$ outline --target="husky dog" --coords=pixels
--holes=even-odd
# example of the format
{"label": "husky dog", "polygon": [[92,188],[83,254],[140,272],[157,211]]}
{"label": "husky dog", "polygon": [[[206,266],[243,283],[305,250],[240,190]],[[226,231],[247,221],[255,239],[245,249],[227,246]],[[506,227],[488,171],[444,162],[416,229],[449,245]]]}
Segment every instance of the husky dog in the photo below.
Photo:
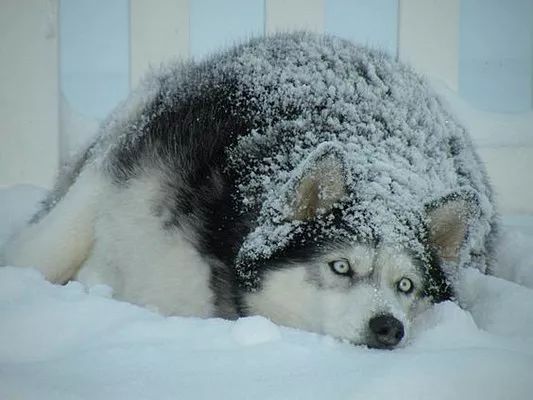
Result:
{"label": "husky dog", "polygon": [[417,74],[386,55],[333,37],[299,33],[256,39],[198,63],[174,64],[154,73],[103,123],[99,136],[60,174],[56,187],[29,224],[6,245],[3,262],[13,265],[37,267],[52,282],[63,283],[74,278],[89,285],[101,283],[112,287],[116,298],[153,307],[167,315],[235,318],[256,313],[284,325],[330,335],[358,344],[390,349],[407,342],[414,317],[433,303],[454,298],[454,281],[458,268],[475,267],[486,273],[489,264],[496,223],[491,191],[485,172],[466,133]]}

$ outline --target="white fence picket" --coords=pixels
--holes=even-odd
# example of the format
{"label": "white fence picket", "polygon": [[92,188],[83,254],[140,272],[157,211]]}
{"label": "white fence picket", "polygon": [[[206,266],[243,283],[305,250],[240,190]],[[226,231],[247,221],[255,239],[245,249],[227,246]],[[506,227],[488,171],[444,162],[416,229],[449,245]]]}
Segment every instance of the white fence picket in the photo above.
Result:
{"label": "white fence picket", "polygon": [[325,0],[324,19],[325,17],[325,31],[332,34],[350,39],[359,43],[383,50],[394,56],[397,56],[398,46],[398,22],[399,0],[363,0],[359,1],[339,0]]}
{"label": "white fence picket", "polygon": [[3,0],[0,6],[0,58],[2,62],[0,69],[0,185],[10,185],[20,183],[51,187],[59,162],[58,87],[58,46],[57,23],[57,5],[55,1],[32,0]]}
{"label": "white fence picket", "polygon": [[200,59],[211,53],[241,42],[245,39],[263,34],[264,24],[264,0],[227,0],[223,1],[213,0],[193,0],[190,4],[190,40],[191,56],[196,59]]}
{"label": "white fence picket", "polygon": [[96,131],[98,122],[124,97],[149,67],[172,58],[198,58],[251,36],[301,29],[335,34],[358,42],[382,48],[409,63],[438,85],[464,122],[471,130],[492,178],[504,213],[533,213],[533,186],[528,172],[533,168],[533,3],[529,0],[368,0],[160,0],[4,0],[0,5],[0,54],[2,61],[0,72],[0,185],[29,183],[50,188],[58,165]]}

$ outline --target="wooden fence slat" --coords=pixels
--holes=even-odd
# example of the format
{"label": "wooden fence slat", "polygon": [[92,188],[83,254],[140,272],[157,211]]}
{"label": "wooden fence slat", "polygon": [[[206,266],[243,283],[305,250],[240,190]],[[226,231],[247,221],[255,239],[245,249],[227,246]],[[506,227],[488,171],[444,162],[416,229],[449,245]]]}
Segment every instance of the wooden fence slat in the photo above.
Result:
{"label": "wooden fence slat", "polygon": [[296,30],[305,30],[315,32],[324,32],[324,0],[265,0],[265,34],[271,34],[277,32],[284,32]]}
{"label": "wooden fence slat", "polygon": [[162,62],[175,58],[185,59],[189,57],[189,0],[159,0],[155,2],[151,0],[130,0],[130,48],[131,88],[135,87],[140,79],[146,72],[150,65],[157,66]]}
{"label": "wooden fence slat", "polygon": [[394,56],[397,56],[398,40],[398,14],[399,0],[362,0],[358,1],[342,0],[325,0],[325,31],[351,40],[358,43],[383,50]]}
{"label": "wooden fence slat", "polygon": [[130,83],[129,64],[129,0],[61,0],[59,4],[59,70],[61,98],[60,121],[61,156],[63,161],[92,136],[97,123],[106,117],[113,108],[128,95]]}
{"label": "wooden fence slat", "polygon": [[19,0],[3,0],[0,13],[0,58],[2,62],[0,69],[0,185],[9,185],[23,183],[46,187],[50,187],[57,170],[59,157],[58,120],[58,61],[57,6],[56,1],[25,0],[23,5]]}
{"label": "wooden fence slat", "polygon": [[198,59],[211,53],[258,35],[262,35],[264,30],[264,0],[227,0],[223,1],[213,0],[195,0],[190,2],[190,53],[193,58]]}
{"label": "wooden fence slat", "polygon": [[494,112],[522,112],[531,110],[533,103],[533,0],[462,0],[460,11],[459,82],[460,95],[479,108]]}
{"label": "wooden fence slat", "polygon": [[458,70],[459,22],[460,0],[400,0],[399,19],[399,58],[411,64],[419,71],[430,75],[435,79],[439,79],[454,91],[458,91]]}

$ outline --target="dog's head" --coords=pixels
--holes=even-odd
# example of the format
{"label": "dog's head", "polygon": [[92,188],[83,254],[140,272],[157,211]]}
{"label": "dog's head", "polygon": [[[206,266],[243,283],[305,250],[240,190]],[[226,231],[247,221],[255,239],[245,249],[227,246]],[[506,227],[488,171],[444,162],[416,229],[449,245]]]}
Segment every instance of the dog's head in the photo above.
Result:
{"label": "dog's head", "polygon": [[[442,269],[442,264],[455,265],[468,229],[470,202],[462,196],[448,196],[423,208],[422,225],[417,228],[424,251],[422,255],[407,246],[383,241],[325,237],[314,241],[303,228],[301,235],[293,240],[289,246],[263,263],[260,289],[244,293],[243,304],[248,313],[264,315],[280,324],[320,333],[376,348],[391,349],[404,343],[408,339],[413,319],[433,303],[449,298],[453,293]],[[342,163],[334,157],[326,157],[317,161],[316,165],[299,178],[288,214],[290,218],[304,221],[304,226],[326,218],[335,211],[335,203],[344,197],[346,189]]]}

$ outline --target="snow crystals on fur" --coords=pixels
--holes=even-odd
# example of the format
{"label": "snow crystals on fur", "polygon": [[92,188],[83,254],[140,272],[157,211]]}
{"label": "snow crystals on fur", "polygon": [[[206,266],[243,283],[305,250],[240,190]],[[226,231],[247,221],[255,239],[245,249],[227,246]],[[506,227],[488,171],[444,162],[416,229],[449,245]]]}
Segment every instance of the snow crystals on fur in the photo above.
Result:
{"label": "snow crystals on fur", "polygon": [[[465,129],[451,116],[423,80],[407,67],[385,55],[334,37],[297,33],[261,38],[216,55],[201,63],[172,65],[146,79],[134,99],[117,111],[104,126],[104,140],[99,144],[109,151],[115,146],[130,146],[142,135],[143,129],[161,111],[178,103],[192,91],[204,91],[230,82],[235,86],[232,100],[253,128],[233,141],[227,151],[227,171],[231,171],[237,178],[239,212],[255,213],[254,229],[245,239],[237,258],[237,266],[241,281],[252,288],[257,284],[258,274],[252,265],[258,260],[267,259],[288,245],[303,229],[304,222],[287,218],[287,203],[298,179],[321,154],[337,153],[346,171],[346,195],[335,207],[341,218],[341,225],[325,217],[318,218],[315,235],[339,239],[377,241],[407,248],[422,256],[424,249],[418,234],[424,218],[424,206],[449,195],[462,193],[475,200],[479,216],[469,230],[468,242],[463,248],[459,265],[472,264],[484,272],[486,268],[486,243],[495,215],[486,176]],[[157,94],[162,95],[159,109],[147,108]]]}

